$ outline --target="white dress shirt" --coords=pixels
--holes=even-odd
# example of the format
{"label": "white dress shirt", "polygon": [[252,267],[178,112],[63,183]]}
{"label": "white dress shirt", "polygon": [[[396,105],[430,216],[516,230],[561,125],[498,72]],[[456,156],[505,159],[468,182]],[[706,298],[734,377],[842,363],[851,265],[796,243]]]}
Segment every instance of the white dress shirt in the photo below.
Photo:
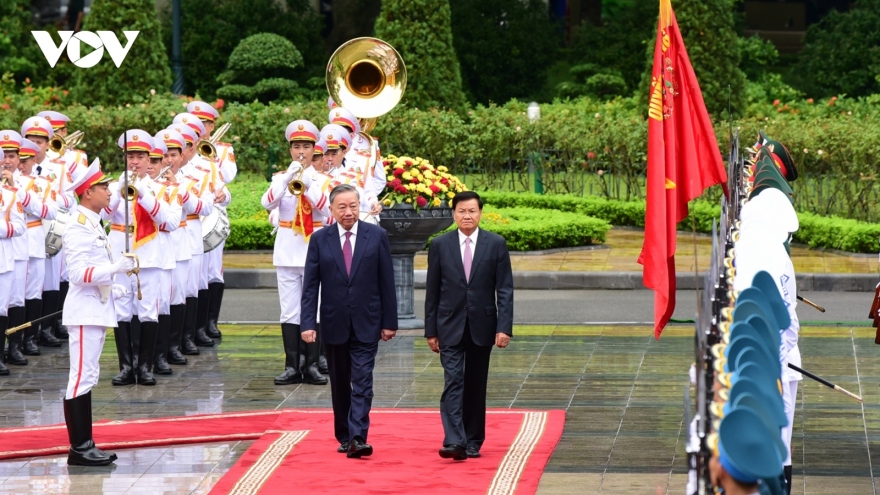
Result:
{"label": "white dress shirt", "polygon": [[[357,235],[359,221],[356,221],[350,230],[352,234],[350,237],[350,242],[352,249],[352,255],[354,252]],[[337,225],[340,238],[340,244],[344,250],[345,239],[346,241],[345,233],[350,231],[346,231],[337,221]]]}
{"label": "white dress shirt", "polygon": [[479,228],[476,228],[470,236],[466,236],[461,230],[458,230],[458,234],[460,245],[460,251],[463,264],[464,262],[465,244],[465,240],[469,238],[471,239],[471,248],[472,262],[473,260],[473,256],[475,253],[475,249],[477,241],[478,236]]}

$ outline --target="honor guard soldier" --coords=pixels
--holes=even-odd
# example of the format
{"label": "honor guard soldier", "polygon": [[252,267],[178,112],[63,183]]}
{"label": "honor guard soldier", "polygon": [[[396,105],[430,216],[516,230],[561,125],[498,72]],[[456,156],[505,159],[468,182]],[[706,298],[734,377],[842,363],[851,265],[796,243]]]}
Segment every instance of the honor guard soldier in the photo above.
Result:
{"label": "honor guard soldier", "polygon": [[378,165],[380,158],[380,151],[374,137],[372,138],[376,144],[375,155],[374,157],[369,141],[362,133],[357,118],[348,110],[341,107],[335,107],[329,112],[328,119],[330,123],[342,126],[349,130],[352,144],[347,148],[344,161],[344,167],[349,171],[357,173],[359,178],[359,185],[363,190],[364,197],[362,201],[363,211],[368,211],[372,215],[377,215],[383,210],[378,198],[386,186],[387,181],[383,165]]}
{"label": "honor guard soldier", "polygon": [[192,162],[196,158],[196,144],[199,139],[198,131],[186,124],[176,124],[169,127],[182,135],[186,144],[181,154],[182,164],[175,175],[176,181],[180,184],[183,212],[186,216],[185,228],[189,241],[191,256],[188,268],[182,347],[182,353],[186,355],[199,355],[198,347],[211,347],[215,342],[205,334],[205,329],[197,324],[199,312],[199,291],[203,289],[207,295],[207,280],[202,278],[202,268],[204,248],[201,217],[213,213],[215,196],[208,186],[206,174],[200,172]]}
{"label": "honor guard soldier", "polygon": [[[225,239],[217,247],[205,254],[205,261],[207,265],[208,291],[209,289],[207,323],[206,334],[213,338],[220,338],[221,334],[217,325],[225,286],[223,275],[223,252],[225,248]],[[237,174],[237,168],[233,146],[229,143],[218,141],[214,143],[217,154],[216,160],[210,164],[212,177],[212,183],[216,183],[219,176],[224,184],[232,183]],[[192,101],[187,106],[187,111],[200,118],[206,130],[206,139],[214,133],[216,120],[220,117],[218,111],[210,105],[202,101]],[[218,204],[217,207],[225,211],[225,207]]]}
{"label": "honor guard soldier", "polygon": [[71,287],[64,305],[63,322],[70,330],[70,373],[64,403],[64,415],[71,446],[68,455],[68,465],[100,466],[109,464],[116,460],[116,455],[104,452],[95,445],[92,435],[91,389],[97,385],[99,375],[99,360],[103,347],[107,328],[116,326],[116,313],[114,299],[124,296],[127,288],[113,283],[114,275],[120,280],[135,267],[134,259],[126,257],[115,258],[101,222],[101,210],[109,206],[111,195],[107,185],[109,178],[100,171],[98,159],[68,187],[79,197],[80,205],[73,209],[74,217],[62,235]]}
{"label": "honor guard soldier", "polygon": [[[43,227],[43,220],[52,220],[56,217],[57,209],[48,177],[34,175],[36,162],[35,158],[40,151],[39,145],[27,138],[23,138],[19,154],[20,161],[19,168],[21,174],[16,177],[16,187],[22,191],[19,195],[26,217],[28,231],[27,236],[28,261],[25,283],[25,321],[31,321],[42,316],[42,294],[46,268],[45,231]],[[41,327],[37,325],[24,330],[24,355],[41,355],[37,345],[38,335]],[[51,136],[51,128],[48,122],[40,118],[32,118],[26,121],[26,134],[33,135],[40,132]],[[54,341],[60,347],[60,342],[52,336],[46,336],[46,342]]]}
{"label": "honor guard soldier", "polygon": [[175,183],[169,183],[165,178],[160,176],[167,151],[163,133],[153,136],[153,148],[150,154],[150,165],[148,169],[147,176],[151,178],[151,187],[158,201],[162,202],[168,209],[166,222],[158,226],[159,230],[157,240],[162,247],[164,255],[161,259],[160,284],[158,310],[158,332],[154,357],[154,374],[168,375],[173,373],[167,360],[167,352],[169,347],[171,326],[170,305],[172,294],[172,283],[173,271],[176,265],[175,246],[171,233],[178,231],[182,216],[182,209],[177,200],[177,188]]}
{"label": "honor guard soldier", "polygon": [[[15,262],[13,238],[22,236],[26,230],[26,226],[23,215],[17,213],[18,206],[17,191],[11,184],[11,173],[3,175],[0,179],[0,287],[4,287],[4,290],[0,290],[0,375],[9,375],[10,371],[5,365],[4,355],[5,351],[6,336],[5,332],[8,327],[8,312],[13,286],[15,282]],[[5,154],[2,147],[0,147],[0,162],[5,161]]]}
{"label": "honor guard soldier", "polygon": [[[27,274],[27,267],[29,259],[28,250],[28,233],[24,232],[22,236],[16,236],[12,238],[14,261],[14,282],[10,287],[9,293],[8,312],[9,326],[14,327],[25,323],[26,319],[25,301]],[[7,186],[16,190],[16,201],[15,208],[7,211],[11,218],[16,217],[20,223],[26,223],[22,199],[25,195],[25,191],[19,187],[20,181],[20,150],[22,143],[22,137],[16,130],[1,130],[0,135],[0,147],[4,152],[4,157],[0,174],[6,181]],[[28,361],[23,355],[25,331],[14,333],[8,337],[9,345],[5,363],[16,365],[27,365]]]}
{"label": "honor guard soldier", "polygon": [[[173,222],[172,214],[166,204],[156,197],[160,188],[146,173],[150,165],[149,154],[153,149],[153,140],[151,135],[139,128],[125,131],[118,139],[119,148],[126,150],[127,173],[129,178],[128,191],[124,179],[116,183],[108,210],[111,216],[111,241],[115,255],[123,255],[128,235],[128,247],[136,254],[139,261],[140,278],[123,276],[117,277],[117,283],[125,286],[131,292],[117,300],[116,309],[119,325],[116,341],[120,372],[113,380],[113,385],[123,385],[137,383],[143,385],[155,385],[156,381],[152,373],[154,350],[158,333],[158,311],[162,272],[168,252],[163,251],[168,248],[158,237],[159,226]],[[134,315],[139,318],[141,331],[136,367],[134,359],[134,345],[130,323]],[[131,200],[125,203],[123,195],[132,195]],[[126,225],[126,206],[128,206],[128,225]]]}
{"label": "honor guard soldier", "polygon": [[742,406],[731,410],[721,421],[717,450],[711,459],[709,465],[711,482],[714,487],[723,489],[724,495],[759,495],[760,480],[776,477],[781,473],[781,460],[772,438],[775,433],[765,425],[760,413],[749,407]]}
{"label": "honor guard soldier", "polygon": [[[186,229],[187,223],[186,214],[181,211],[181,220],[177,229],[170,232],[175,256],[175,266],[172,272],[172,288],[170,304],[170,323],[169,342],[167,348],[167,360],[168,364],[186,365],[187,361],[181,350],[186,310],[187,284],[189,265],[192,255],[189,236]],[[164,142],[167,150],[165,156],[165,171],[160,180],[165,180],[169,186],[173,186],[177,204],[183,209],[185,196],[188,203],[193,201],[177,181],[177,174],[183,164],[183,157],[182,153],[186,146],[183,135],[173,129],[166,129],[154,136],[154,141],[161,138]],[[192,291],[192,297],[196,296],[198,292]],[[194,344],[190,342],[197,353],[198,351]]]}
{"label": "honor guard soldier", "polygon": [[[54,175],[53,188],[62,197],[58,207],[67,210],[74,206],[74,198],[68,194],[63,194],[69,184],[68,178],[83,172],[89,166],[86,153],[73,147],[78,140],[72,143],[65,140],[61,157],[53,150],[46,152],[50,159],[48,168],[42,171],[44,175],[50,174]],[[69,288],[67,271],[64,263],[63,246],[55,256],[47,259],[46,280],[46,286],[43,295],[43,316],[59,311],[62,306]],[[53,127],[54,136],[66,139],[69,134],[68,126],[70,119],[65,115],[56,111],[42,111],[36,115],[47,119]],[[52,329],[55,336],[61,340],[67,340],[67,331],[60,323],[60,317],[47,323]],[[55,285],[59,285],[59,291],[51,290]],[[59,283],[55,284],[55,278],[59,278]]]}
{"label": "honor guard soldier", "polygon": [[[330,215],[327,195],[322,192],[314,170],[310,166],[315,143],[318,139],[319,132],[316,126],[307,120],[297,120],[288,125],[285,134],[290,146],[290,153],[293,160],[287,170],[274,175],[270,187],[261,200],[263,207],[270,211],[278,211],[278,230],[275,241],[273,262],[277,270],[283,344],[285,352],[285,371],[273,380],[277,386],[304,382],[311,384],[326,385],[329,381],[320,373],[318,364],[320,351],[319,342],[305,343],[300,334],[300,304],[305,263],[309,239],[316,228],[320,228],[323,222],[314,223],[314,211],[323,216]],[[300,370],[300,355],[305,355],[305,366]]]}

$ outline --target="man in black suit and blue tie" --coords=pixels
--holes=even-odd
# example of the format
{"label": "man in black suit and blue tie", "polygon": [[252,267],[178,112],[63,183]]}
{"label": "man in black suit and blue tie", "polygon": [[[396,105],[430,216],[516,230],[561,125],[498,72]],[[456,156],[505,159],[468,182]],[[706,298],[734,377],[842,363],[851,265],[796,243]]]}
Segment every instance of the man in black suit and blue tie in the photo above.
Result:
{"label": "man in black suit and blue tie", "polygon": [[480,457],[480,449],[485,439],[486,393],[490,355],[493,344],[500,348],[506,347],[512,335],[513,305],[513,285],[510,258],[505,240],[498,235],[478,228],[483,205],[478,193],[468,191],[457,194],[452,200],[454,218],[458,229],[434,238],[429,249],[425,309],[425,336],[431,349],[440,354],[445,380],[440,409],[445,435],[440,457],[458,460]]}
{"label": "man in black suit and blue tie", "polygon": [[373,395],[373,372],[379,339],[386,341],[394,337],[397,329],[397,306],[390,246],[386,231],[378,226],[359,222],[360,198],[354,186],[343,184],[335,187],[329,195],[330,207],[335,223],[312,234],[306,258],[301,307],[301,332],[303,340],[308,343],[316,342],[316,323],[320,289],[321,340],[325,346],[331,385],[335,435],[340,444],[338,451],[353,459],[371,455],[374,449],[366,442],[370,422],[369,416]]}

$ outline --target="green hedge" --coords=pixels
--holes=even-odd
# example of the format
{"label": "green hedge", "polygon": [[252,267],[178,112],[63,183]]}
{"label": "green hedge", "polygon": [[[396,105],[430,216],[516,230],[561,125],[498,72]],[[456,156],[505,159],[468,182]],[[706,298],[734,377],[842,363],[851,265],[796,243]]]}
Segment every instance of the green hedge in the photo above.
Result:
{"label": "green hedge", "polygon": [[[523,207],[566,212],[575,212],[581,215],[588,215],[608,222],[616,226],[627,226],[644,227],[645,205],[643,201],[625,202],[592,197],[559,196],[505,193],[488,191],[479,193],[486,204],[500,208],[510,208]],[[825,217],[809,213],[799,212],[800,229],[794,235],[794,242],[805,244],[812,248],[834,249],[859,253],[872,253],[880,251],[880,225],[835,217]],[[698,201],[692,204],[691,210],[695,218],[697,231],[703,233],[711,233],[712,221],[718,219],[720,214],[720,206]],[[679,226],[679,230],[691,230],[691,222],[688,217]]]}

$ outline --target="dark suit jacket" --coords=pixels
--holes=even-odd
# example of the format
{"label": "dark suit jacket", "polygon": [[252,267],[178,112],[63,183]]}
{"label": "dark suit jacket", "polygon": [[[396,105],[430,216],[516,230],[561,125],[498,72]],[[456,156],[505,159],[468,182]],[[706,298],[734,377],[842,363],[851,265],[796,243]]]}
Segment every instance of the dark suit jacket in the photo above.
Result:
{"label": "dark suit jacket", "polygon": [[479,228],[479,230],[468,283],[465,278],[459,239],[459,233],[457,229],[437,237],[432,241],[428,255],[428,268],[426,284],[425,321],[425,337],[438,337],[441,345],[456,345],[462,340],[466,319],[469,319],[471,337],[477,345],[490,346],[495,343],[495,334],[499,332],[512,336],[513,304],[513,284],[510,258],[505,239],[498,235]]}
{"label": "dark suit jacket", "polygon": [[335,345],[343,344],[349,340],[350,329],[354,329],[357,340],[368,343],[380,340],[382,329],[397,330],[397,305],[390,246],[386,231],[380,227],[358,221],[358,230],[352,258],[351,279],[346,273],[338,229],[336,224],[321,229],[311,236],[306,259],[301,305],[301,331],[315,329],[319,289],[321,297],[321,338],[324,343]]}

